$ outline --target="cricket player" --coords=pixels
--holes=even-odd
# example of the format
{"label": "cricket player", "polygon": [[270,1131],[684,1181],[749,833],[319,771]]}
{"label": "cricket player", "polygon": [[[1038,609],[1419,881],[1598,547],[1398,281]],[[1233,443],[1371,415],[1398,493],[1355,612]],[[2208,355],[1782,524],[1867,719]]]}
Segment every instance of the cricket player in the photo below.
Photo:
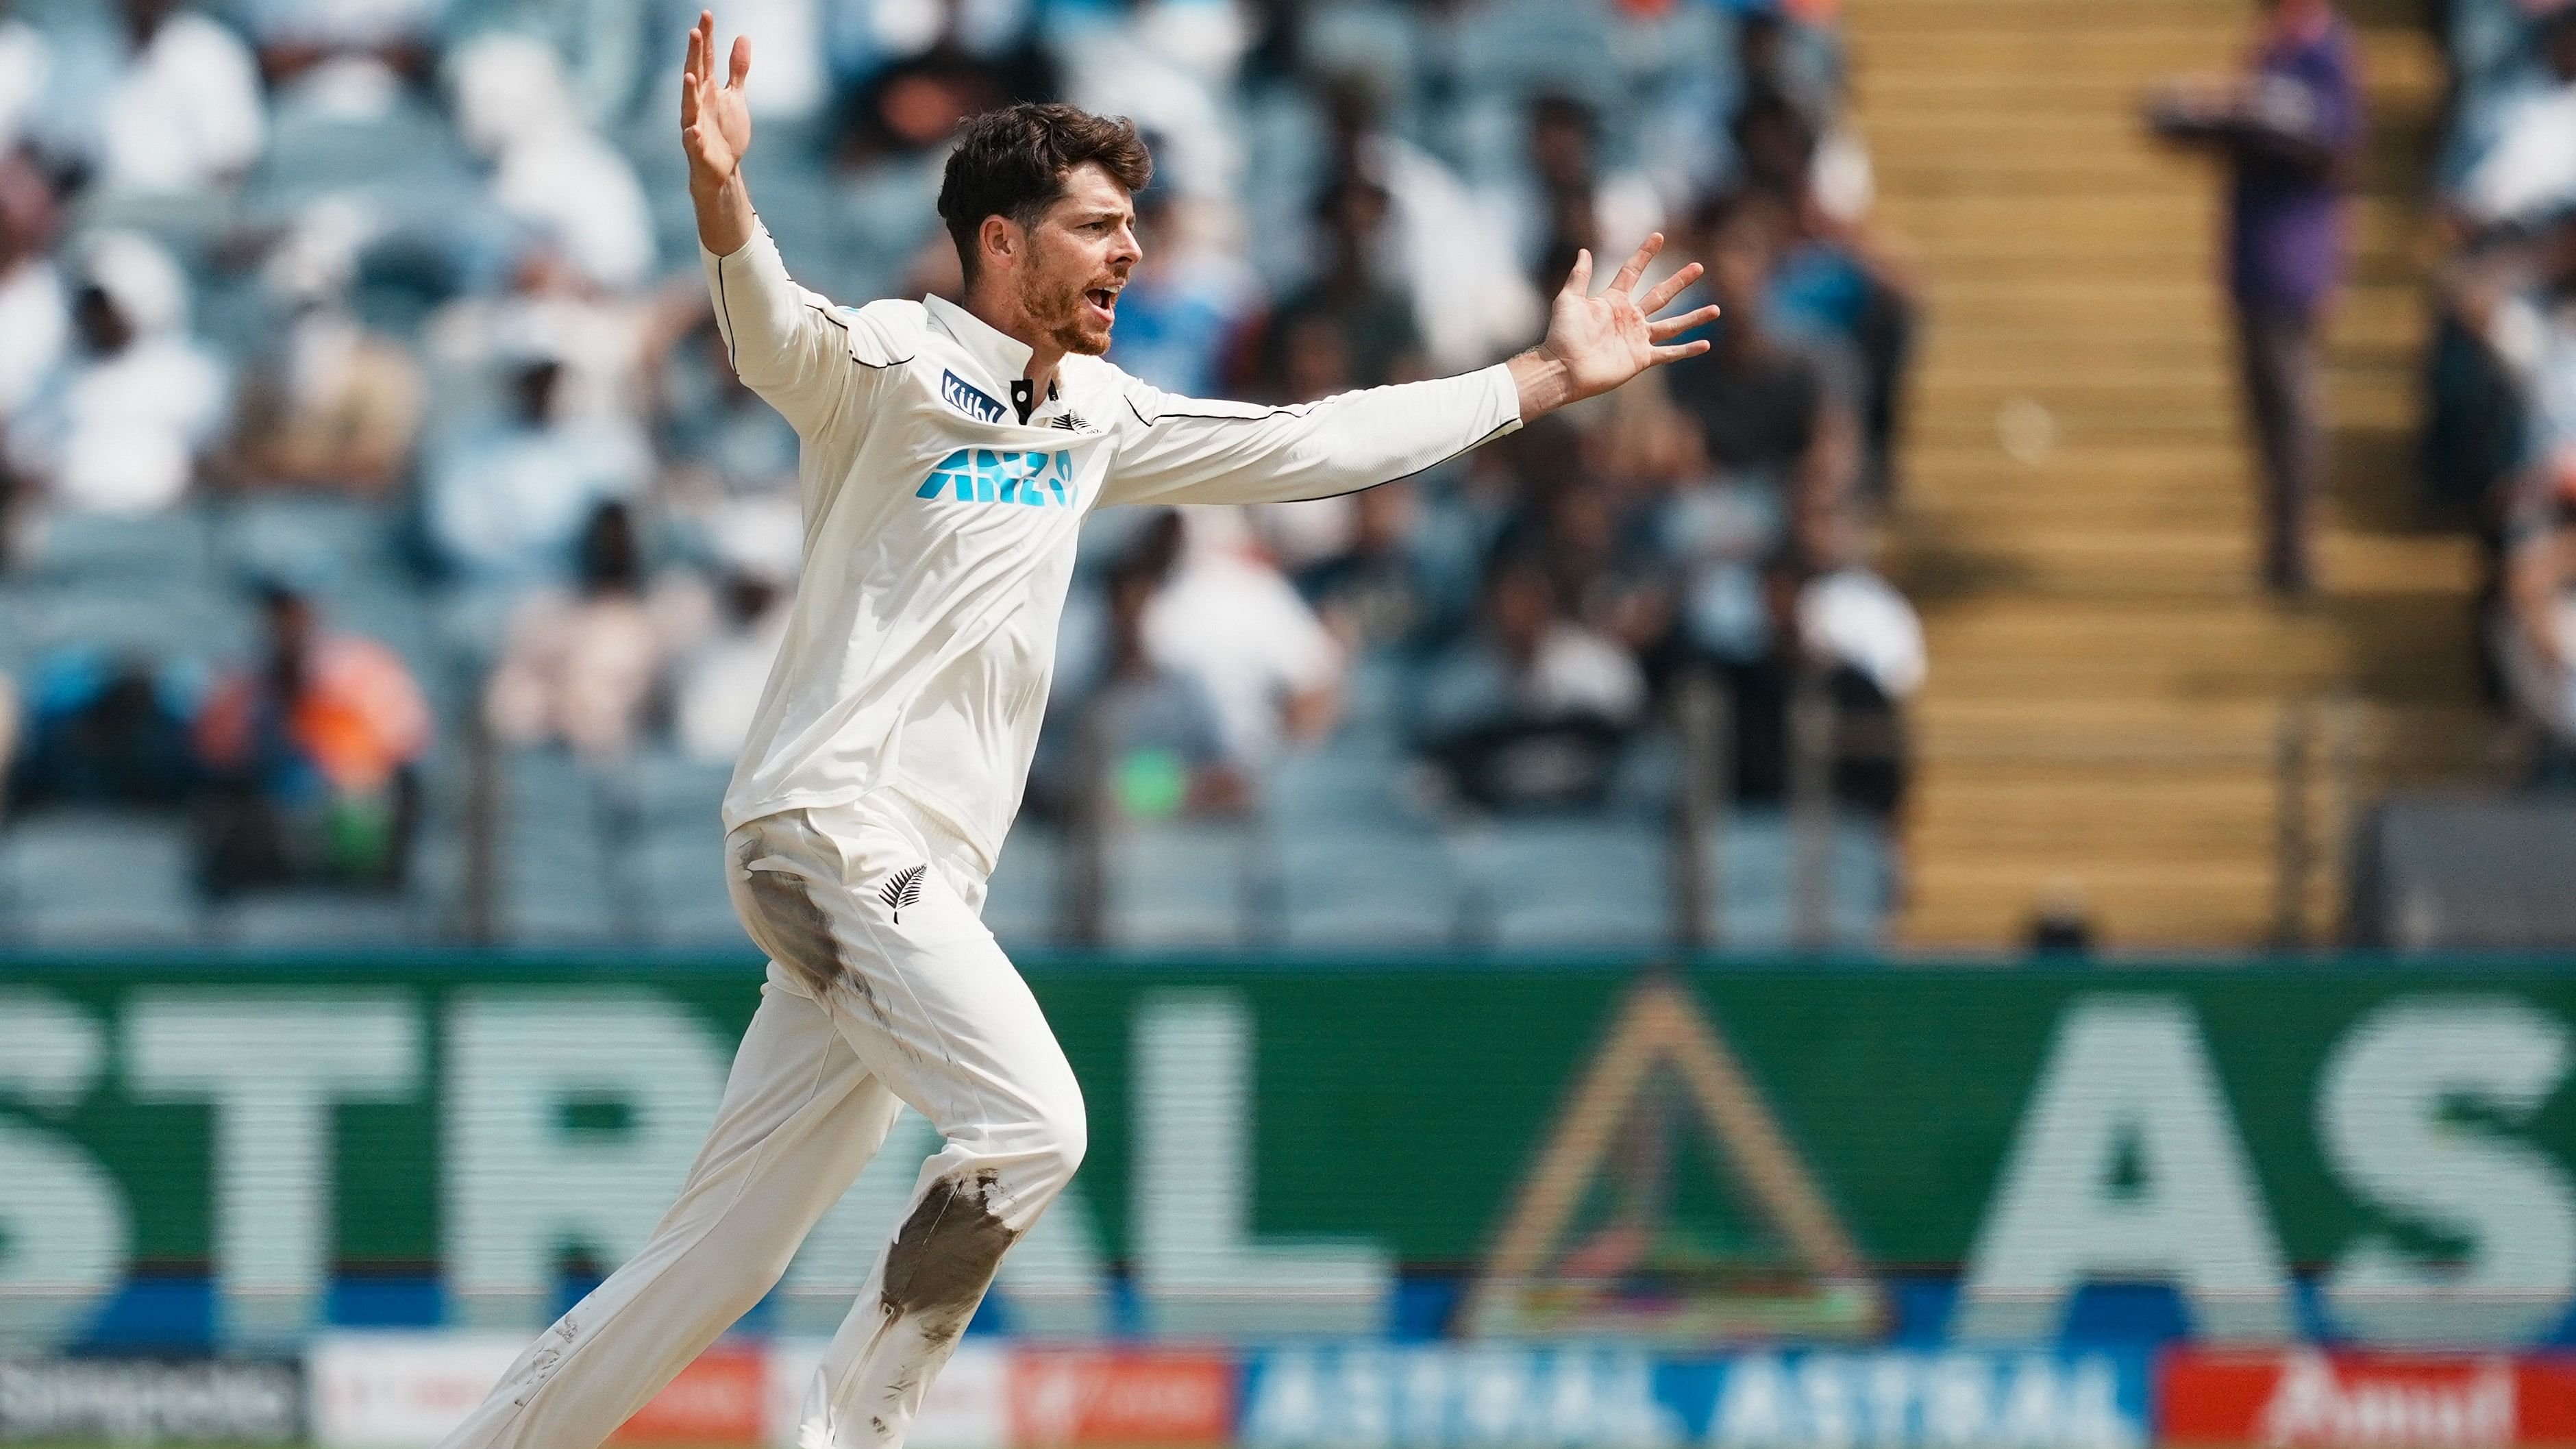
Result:
{"label": "cricket player", "polygon": [[1130,198],[1149,181],[1150,159],[1132,124],[1060,106],[1019,105],[970,120],[947,166],[938,208],[960,252],[967,302],[885,300],[846,310],[793,284],[746,188],[748,40],[722,56],[706,14],[689,36],[680,115],[706,278],[738,376],[792,422],[801,439],[806,562],[788,630],[724,804],[731,894],[747,930],[771,961],[710,1135],[676,1203],[643,1250],[551,1326],[447,1444],[452,1449],[592,1449],[774,1286],[807,1232],[849,1187],[908,1103],[945,1139],[807,1392],[799,1443],[806,1449],[897,1447],[1009,1249],[1060,1191],[1084,1155],[1086,1124],[1078,1083],[1032,995],[978,915],[1032,758],[1082,517],[1112,503],[1265,503],[1342,494],[1411,474],[1708,344],[1672,342],[1716,309],[1649,321],[1696,277],[1695,264],[1637,294],[1661,237],[1650,237],[1597,297],[1580,255],[1536,349],[1468,375],[1271,408],[1170,396],[1105,363],[1120,291],[1140,257]]}

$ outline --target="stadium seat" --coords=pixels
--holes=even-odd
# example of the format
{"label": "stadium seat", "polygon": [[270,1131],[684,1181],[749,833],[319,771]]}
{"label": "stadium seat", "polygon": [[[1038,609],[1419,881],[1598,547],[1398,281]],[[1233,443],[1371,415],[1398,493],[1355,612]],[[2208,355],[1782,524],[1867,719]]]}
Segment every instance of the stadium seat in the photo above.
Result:
{"label": "stadium seat", "polygon": [[1235,945],[1245,940],[1254,833],[1248,826],[1218,821],[1125,822],[1111,828],[1105,842],[1104,933],[1110,945],[1161,947]]}
{"label": "stadium seat", "polygon": [[29,568],[36,579],[59,586],[129,586],[142,583],[158,589],[214,582],[218,571],[213,529],[204,510],[180,507],[167,512],[137,517],[68,513],[53,516],[39,532]]}
{"label": "stadium seat", "polygon": [[213,908],[207,934],[220,943],[242,947],[388,946],[421,939],[426,934],[421,903],[399,896],[298,889],[254,894]]}
{"label": "stadium seat", "polygon": [[1280,914],[1278,937],[1296,949],[1418,948],[1443,946],[1455,938],[1460,928],[1460,898],[1456,873],[1444,840],[1426,827],[1354,823],[1335,829],[1283,832],[1275,840]]}
{"label": "stadium seat", "polygon": [[1710,838],[1702,859],[1714,875],[1711,893],[1714,942],[1728,950],[1775,950],[1797,943],[1853,949],[1875,945],[1882,937],[1895,902],[1893,851],[1882,826],[1864,817],[1842,813],[1829,822],[1824,851],[1825,885],[1822,939],[1799,943],[1797,840],[1784,811],[1768,810],[1732,813]]}
{"label": "stadium seat", "polygon": [[505,940],[607,940],[637,935],[636,922],[618,920],[602,827],[600,794],[590,773],[562,751],[542,750],[516,753],[504,761],[498,915]]}
{"label": "stadium seat", "polygon": [[1658,943],[1672,938],[1673,915],[1666,834],[1660,828],[1631,820],[1587,818],[1483,824],[1454,832],[1450,840],[1461,879],[1462,909],[1469,944],[1515,947],[1622,947]]}
{"label": "stadium seat", "polygon": [[624,872],[639,886],[643,936],[666,944],[743,946],[747,944],[727,887],[724,839],[711,820],[651,827],[633,849],[633,859],[624,863]]}
{"label": "stadium seat", "polygon": [[201,913],[193,876],[190,847],[183,826],[171,817],[118,811],[81,809],[34,814],[0,829],[0,915],[12,939],[29,945],[134,945],[190,941],[200,933]]}

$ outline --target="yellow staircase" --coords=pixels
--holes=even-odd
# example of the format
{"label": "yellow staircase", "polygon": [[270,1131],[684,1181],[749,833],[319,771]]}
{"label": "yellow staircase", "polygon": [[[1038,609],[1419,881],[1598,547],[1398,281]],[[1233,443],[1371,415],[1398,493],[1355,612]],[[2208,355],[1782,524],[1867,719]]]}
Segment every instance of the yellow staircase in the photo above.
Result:
{"label": "yellow staircase", "polygon": [[[2468,541],[2414,526],[2408,498],[2424,314],[2416,190],[2440,77],[2438,56],[2399,0],[2357,8],[2373,134],[2357,225],[2356,279],[2330,335],[2335,481],[2320,552],[2325,594],[2304,608],[2274,604],[2254,586],[2258,512],[2239,417],[2217,257],[2220,177],[2208,160],[2163,149],[2142,134],[2137,107],[2158,78],[2239,64],[2259,11],[2245,0],[1847,0],[1856,112],[1877,167],[1880,220],[1916,254],[1929,296],[1895,517],[1893,566],[1926,615],[1933,674],[1915,715],[1922,764],[1907,834],[1911,887],[1901,938],[1913,947],[1989,947],[2019,940],[2043,892],[2079,892],[2104,943],[2117,948],[2245,946],[2271,939],[2279,913],[2283,720],[2305,700],[2347,698],[2390,707],[2400,733],[2476,730],[2469,602],[2477,564]],[[2332,916],[2330,864],[2304,896],[2313,921]]]}

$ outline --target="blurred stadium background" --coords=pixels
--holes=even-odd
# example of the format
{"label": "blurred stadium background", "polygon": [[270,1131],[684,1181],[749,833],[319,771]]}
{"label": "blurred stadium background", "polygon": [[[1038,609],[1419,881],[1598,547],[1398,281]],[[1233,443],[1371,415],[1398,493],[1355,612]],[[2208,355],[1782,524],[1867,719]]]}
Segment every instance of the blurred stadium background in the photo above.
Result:
{"label": "blurred stadium background", "polygon": [[[1016,1253],[915,1437],[924,1446],[2366,1446],[2576,1443],[2576,612],[2576,22],[2541,0],[721,0],[718,29],[755,38],[753,191],[798,278],[846,302],[956,288],[931,200],[958,119],[1015,96],[1135,116],[1161,162],[1114,360],[1171,389],[1283,401],[1476,366],[1526,344],[1576,247],[1618,252],[1659,226],[1727,308],[1713,353],[1414,480],[1318,505],[1094,517],[1030,797],[986,909],[1056,1021],[1092,1100],[1093,1152],[1072,1193]],[[692,1154],[759,978],[725,899],[715,807],[796,580],[795,438],[727,370],[700,282],[670,99],[689,5],[629,0],[0,0],[0,1441],[426,1446],[537,1327],[642,1241]],[[850,1303],[924,1147],[912,1117],[765,1304],[626,1430],[622,1443],[783,1444],[811,1357]]]}

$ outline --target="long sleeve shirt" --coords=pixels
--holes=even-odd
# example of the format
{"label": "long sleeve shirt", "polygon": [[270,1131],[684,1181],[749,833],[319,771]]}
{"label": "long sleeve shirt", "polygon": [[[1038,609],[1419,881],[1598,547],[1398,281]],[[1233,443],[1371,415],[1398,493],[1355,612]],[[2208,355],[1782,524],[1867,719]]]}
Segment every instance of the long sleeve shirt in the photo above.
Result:
{"label": "long sleeve shirt", "polygon": [[765,228],[736,253],[702,258],[736,374],[792,423],[800,437],[805,564],[788,629],[723,808],[727,828],[783,810],[844,804],[884,788],[951,827],[992,864],[1018,807],[1040,728],[1081,519],[1092,507],[1136,503],[1256,503],[1324,497],[1370,487],[1423,469],[1520,426],[1516,387],[1506,367],[1277,408],[1174,397],[1090,356],[1065,356],[1045,398],[1029,395],[1027,347],[939,298],[842,308],[793,284]]}

